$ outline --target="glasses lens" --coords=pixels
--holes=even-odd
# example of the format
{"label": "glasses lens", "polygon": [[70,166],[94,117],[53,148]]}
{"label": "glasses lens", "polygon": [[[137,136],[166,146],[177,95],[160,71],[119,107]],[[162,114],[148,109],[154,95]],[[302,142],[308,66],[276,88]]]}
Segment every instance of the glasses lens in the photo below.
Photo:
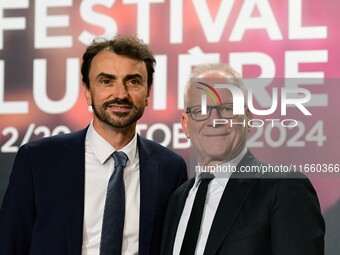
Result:
{"label": "glasses lens", "polygon": [[224,104],[219,107],[219,113],[222,118],[232,118],[236,116],[233,113],[233,104]]}
{"label": "glasses lens", "polygon": [[207,106],[207,112],[203,114],[202,111],[202,106],[195,106],[189,107],[188,112],[190,112],[191,118],[194,120],[200,121],[208,119],[211,113],[212,109],[217,109],[221,118],[229,119],[238,116],[233,114],[233,104],[229,103],[227,104],[220,105],[214,106]]}
{"label": "glasses lens", "polygon": [[209,113],[208,112],[205,114],[202,113],[202,110],[201,106],[195,106],[190,108],[190,113],[193,120],[204,120],[208,118],[209,117]]}

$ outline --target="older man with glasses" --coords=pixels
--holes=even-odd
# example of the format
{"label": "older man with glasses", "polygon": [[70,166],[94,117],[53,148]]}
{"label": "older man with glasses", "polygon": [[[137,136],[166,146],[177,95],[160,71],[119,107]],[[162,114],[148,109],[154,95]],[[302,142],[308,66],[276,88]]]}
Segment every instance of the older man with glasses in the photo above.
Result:
{"label": "older man with glasses", "polygon": [[[229,89],[223,88],[214,89],[214,84],[232,84],[242,91],[246,98],[246,91],[237,73],[226,64],[200,65],[192,72],[185,99],[186,112],[182,114],[182,126],[187,138],[191,140],[194,149],[197,156],[195,163],[201,171],[196,171],[196,175],[177,189],[170,199],[167,212],[163,234],[161,255],[217,254],[248,255],[323,255],[325,227],[316,192],[308,179],[301,174],[291,173],[281,174],[242,173],[241,168],[249,166],[260,169],[260,165],[266,165],[255,158],[246,146],[247,134],[249,130],[248,122],[253,116],[248,107],[244,105],[244,114],[237,115],[233,113],[234,99]],[[215,125],[218,119],[225,120],[225,124]],[[232,169],[221,174],[215,169]]]}

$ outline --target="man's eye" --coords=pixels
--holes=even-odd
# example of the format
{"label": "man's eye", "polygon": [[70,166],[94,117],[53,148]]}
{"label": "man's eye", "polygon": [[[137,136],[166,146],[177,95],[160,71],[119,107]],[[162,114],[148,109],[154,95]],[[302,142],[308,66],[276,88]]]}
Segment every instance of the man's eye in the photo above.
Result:
{"label": "man's eye", "polygon": [[109,83],[112,82],[108,79],[105,79],[101,80],[101,83],[105,85],[111,84]]}
{"label": "man's eye", "polygon": [[233,111],[233,107],[231,106],[222,106],[220,109],[221,112],[226,112]]}
{"label": "man's eye", "polygon": [[201,108],[195,108],[197,109],[193,109],[191,110],[193,114],[201,114]]}
{"label": "man's eye", "polygon": [[142,84],[141,83],[141,81],[137,79],[133,79],[129,81],[128,84],[130,84],[134,86]]}

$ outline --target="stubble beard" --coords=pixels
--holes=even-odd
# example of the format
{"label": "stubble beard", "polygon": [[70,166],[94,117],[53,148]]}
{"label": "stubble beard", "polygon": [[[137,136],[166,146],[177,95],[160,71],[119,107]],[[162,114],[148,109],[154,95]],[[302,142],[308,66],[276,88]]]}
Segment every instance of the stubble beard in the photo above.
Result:
{"label": "stubble beard", "polygon": [[[100,107],[96,107],[92,99],[92,108],[95,115],[99,120],[114,128],[124,128],[132,125],[136,123],[142,116],[144,112],[144,108],[138,108],[129,101],[127,100],[121,100],[123,101],[117,100],[110,101],[103,103]],[[132,111],[128,112],[120,112],[110,111],[108,110],[108,106],[113,103],[120,104],[129,105],[132,109]]]}

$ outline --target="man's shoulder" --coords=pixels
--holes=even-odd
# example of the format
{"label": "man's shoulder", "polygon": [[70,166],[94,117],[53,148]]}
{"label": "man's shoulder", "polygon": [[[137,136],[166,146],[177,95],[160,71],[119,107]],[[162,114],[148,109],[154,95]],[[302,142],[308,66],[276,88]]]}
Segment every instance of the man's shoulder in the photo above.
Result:
{"label": "man's shoulder", "polygon": [[189,191],[193,186],[195,182],[195,178],[193,177],[189,179],[179,186],[175,191],[172,196],[173,197],[177,197],[189,192]]}
{"label": "man's shoulder", "polygon": [[176,160],[184,161],[184,159],[179,155],[173,151],[153,141],[140,136],[138,136],[138,144],[139,148],[141,145],[145,151],[152,154],[155,157],[167,158],[173,160],[175,159]]}
{"label": "man's shoulder", "polygon": [[[307,196],[313,200],[317,199],[317,195],[312,183],[309,179],[304,173],[292,171],[279,171],[277,172],[272,172],[258,173],[252,176],[251,179],[257,179],[257,184],[258,190],[261,190],[269,194],[276,194],[276,198],[285,200],[288,199],[293,201],[296,200],[307,199]],[[267,164],[263,163],[262,167],[263,166],[274,166]]]}
{"label": "man's shoulder", "polygon": [[22,148],[23,148],[31,150],[40,150],[47,149],[52,147],[57,148],[62,146],[62,147],[70,145],[73,143],[78,143],[76,142],[82,143],[86,140],[85,139],[87,128],[80,130],[69,133],[64,134],[60,134],[42,138],[34,141],[29,142],[23,145]]}

